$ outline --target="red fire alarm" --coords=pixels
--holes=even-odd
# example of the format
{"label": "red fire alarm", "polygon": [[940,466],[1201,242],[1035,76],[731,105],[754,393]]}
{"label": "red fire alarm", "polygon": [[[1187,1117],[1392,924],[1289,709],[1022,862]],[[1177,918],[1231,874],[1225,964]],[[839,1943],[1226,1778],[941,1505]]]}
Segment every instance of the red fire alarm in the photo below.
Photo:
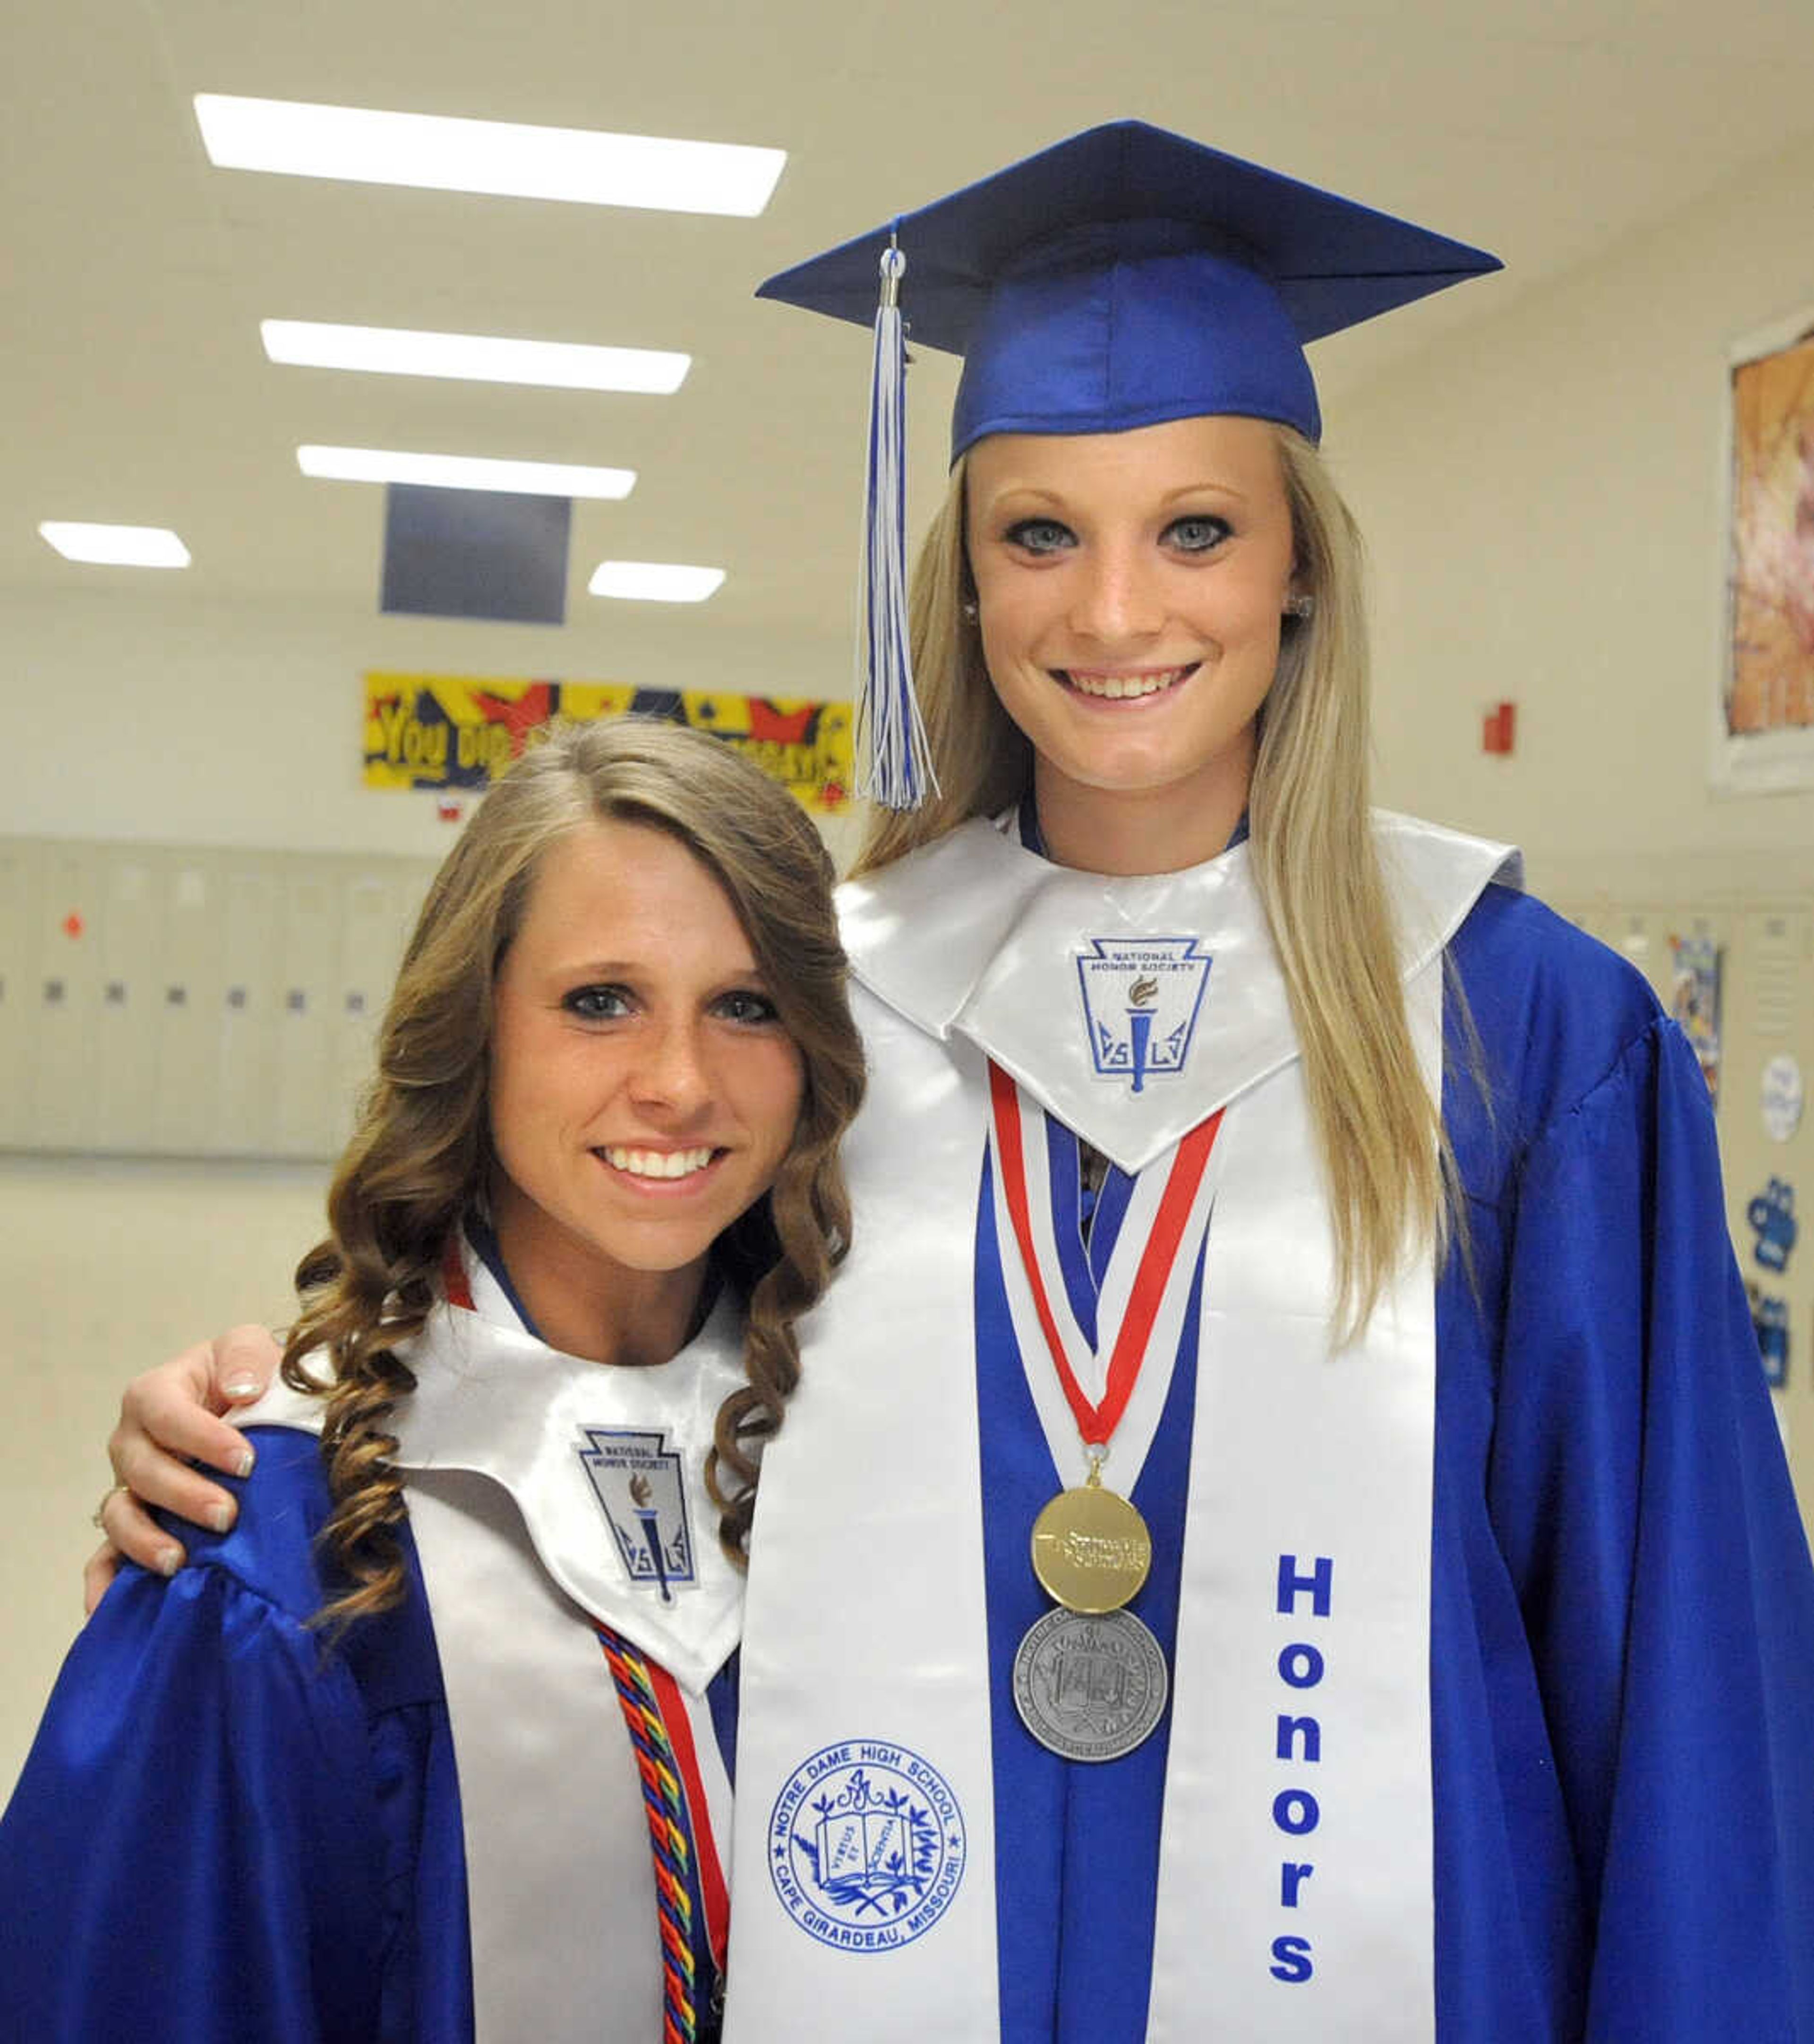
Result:
{"label": "red fire alarm", "polygon": [[1515,749],[1516,704],[1511,701],[1502,701],[1489,709],[1483,719],[1482,750],[1488,754],[1510,755]]}

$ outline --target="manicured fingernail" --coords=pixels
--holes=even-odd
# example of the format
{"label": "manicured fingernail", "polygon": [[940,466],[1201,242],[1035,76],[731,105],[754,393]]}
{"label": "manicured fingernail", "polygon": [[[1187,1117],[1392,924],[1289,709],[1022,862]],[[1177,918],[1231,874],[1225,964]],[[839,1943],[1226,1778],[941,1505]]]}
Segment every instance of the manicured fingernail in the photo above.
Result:
{"label": "manicured fingernail", "polygon": [[248,1447],[238,1458],[234,1466],[234,1474],[241,1478],[248,1477],[252,1472],[256,1458],[255,1451]]}
{"label": "manicured fingernail", "polygon": [[183,1560],[182,1550],[175,1546],[160,1549],[156,1558],[156,1566],[158,1573],[167,1578],[173,1577],[178,1572]]}
{"label": "manicured fingernail", "polygon": [[211,1508],[208,1515],[208,1523],[214,1531],[224,1534],[231,1529],[236,1516],[235,1508],[230,1504],[222,1504]]}
{"label": "manicured fingernail", "polygon": [[240,1377],[231,1381],[223,1387],[225,1396],[231,1400],[240,1400],[252,1398],[258,1394],[261,1388],[257,1380],[248,1377]]}

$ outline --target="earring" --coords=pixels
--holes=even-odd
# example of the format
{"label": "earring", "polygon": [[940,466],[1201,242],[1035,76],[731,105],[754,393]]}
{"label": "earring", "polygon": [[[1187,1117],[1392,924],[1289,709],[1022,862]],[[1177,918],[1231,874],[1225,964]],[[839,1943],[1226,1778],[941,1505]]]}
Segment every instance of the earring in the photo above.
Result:
{"label": "earring", "polygon": [[1308,619],[1314,614],[1316,598],[1309,594],[1293,591],[1288,595],[1284,603],[1282,614],[1288,618],[1300,620]]}
{"label": "earring", "polygon": [[963,600],[960,607],[963,616],[967,621],[975,623],[979,617],[979,605],[977,599],[972,597]]}

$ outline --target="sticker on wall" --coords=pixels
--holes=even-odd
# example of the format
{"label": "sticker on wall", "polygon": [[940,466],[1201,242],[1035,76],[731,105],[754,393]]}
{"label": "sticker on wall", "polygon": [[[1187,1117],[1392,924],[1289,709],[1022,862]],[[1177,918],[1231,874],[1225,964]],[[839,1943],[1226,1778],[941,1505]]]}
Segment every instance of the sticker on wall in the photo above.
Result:
{"label": "sticker on wall", "polygon": [[1754,1251],[1754,1260],[1760,1266],[1779,1273],[1785,1270],[1797,1237],[1798,1228],[1794,1212],[1795,1193],[1791,1182],[1773,1176],[1764,1192],[1751,1200],[1747,1209],[1747,1221],[1758,1238]]}
{"label": "sticker on wall", "polygon": [[1762,1078],[1760,1093],[1762,1120],[1766,1134],[1775,1142],[1786,1143],[1793,1136],[1801,1121],[1804,1102],[1804,1084],[1799,1062],[1793,1055],[1781,1054],[1772,1057],[1766,1064]]}
{"label": "sticker on wall", "polygon": [[1752,1317],[1766,1381],[1773,1389],[1783,1389],[1788,1383],[1789,1358],[1789,1316],[1787,1300],[1758,1293],[1754,1288],[1747,1287],[1752,1298]]}
{"label": "sticker on wall", "polygon": [[1671,1012],[1693,1048],[1711,1096],[1717,1103],[1720,1058],[1720,953],[1714,939],[1708,936],[1670,936],[1673,959]]}

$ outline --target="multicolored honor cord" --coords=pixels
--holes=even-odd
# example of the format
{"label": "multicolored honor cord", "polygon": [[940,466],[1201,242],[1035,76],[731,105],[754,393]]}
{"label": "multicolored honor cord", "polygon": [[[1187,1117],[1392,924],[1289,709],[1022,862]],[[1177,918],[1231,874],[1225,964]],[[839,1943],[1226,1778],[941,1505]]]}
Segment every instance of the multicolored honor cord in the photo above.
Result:
{"label": "multicolored honor cord", "polygon": [[[727,1889],[708,1831],[701,1852],[692,1810],[705,1807],[685,1703],[672,1679],[610,1628],[600,1623],[595,1628],[613,1676],[641,1781],[652,1853],[663,1953],[663,2010],[662,2044],[699,2044],[717,2035],[728,1915]],[[698,1912],[703,1912],[705,1936],[698,1935]]]}

